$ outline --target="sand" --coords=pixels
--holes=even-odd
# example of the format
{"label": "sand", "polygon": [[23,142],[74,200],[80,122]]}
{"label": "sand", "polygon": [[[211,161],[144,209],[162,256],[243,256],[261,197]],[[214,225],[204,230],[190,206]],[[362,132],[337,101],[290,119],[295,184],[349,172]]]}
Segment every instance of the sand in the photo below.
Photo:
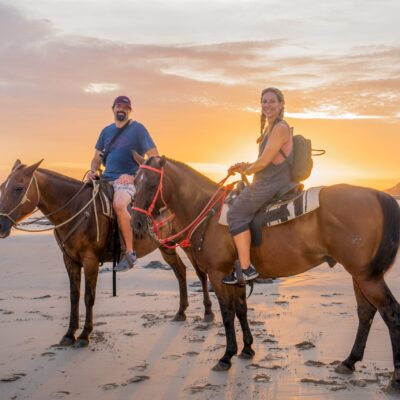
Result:
{"label": "sand", "polygon": [[[18,234],[14,233],[0,243],[0,399],[11,399],[174,399],[389,399],[398,397],[385,391],[393,367],[391,348],[388,332],[380,316],[375,317],[364,358],[353,375],[341,375],[334,372],[334,363],[347,357],[354,340],[357,324],[356,308],[350,276],[339,265],[331,269],[325,264],[299,276],[256,285],[252,297],[247,301],[256,354],[253,360],[232,359],[233,365],[229,372],[215,372],[210,369],[223,354],[225,339],[216,297],[212,293],[213,309],[217,316],[213,324],[202,323],[203,309],[202,298],[193,269],[188,267],[189,301],[186,322],[171,322],[179,302],[177,282],[171,270],[143,268],[149,261],[162,259],[158,250],[140,260],[134,270],[118,275],[118,297],[112,297],[110,265],[106,263],[99,278],[94,315],[95,326],[90,347],[81,349],[55,347],[67,329],[69,314],[69,284],[60,252],[51,234]],[[385,279],[396,297],[400,299],[400,257]],[[84,303],[81,297],[81,321],[83,321]],[[242,334],[237,326],[239,349]]]}

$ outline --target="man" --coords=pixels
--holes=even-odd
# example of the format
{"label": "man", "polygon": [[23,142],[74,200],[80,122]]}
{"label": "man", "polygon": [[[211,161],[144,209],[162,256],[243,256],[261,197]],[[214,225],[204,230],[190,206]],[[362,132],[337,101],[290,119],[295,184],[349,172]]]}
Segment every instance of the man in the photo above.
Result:
{"label": "man", "polygon": [[130,215],[127,210],[127,206],[132,202],[135,191],[134,182],[134,177],[138,169],[138,165],[133,159],[132,152],[133,150],[143,156],[146,155],[149,157],[158,156],[158,152],[154,143],[145,127],[137,121],[132,121],[129,117],[132,109],[130,99],[125,96],[118,96],[114,101],[112,108],[115,122],[107,126],[102,130],[95,147],[95,153],[91,165],[91,170],[88,174],[89,179],[96,179],[96,174],[102,163],[106,166],[103,176],[114,188],[113,208],[116,214],[119,226],[125,245],[126,251],[122,259],[115,267],[115,271],[125,271],[132,268],[136,260],[136,254],[133,249],[133,236],[130,221]]}

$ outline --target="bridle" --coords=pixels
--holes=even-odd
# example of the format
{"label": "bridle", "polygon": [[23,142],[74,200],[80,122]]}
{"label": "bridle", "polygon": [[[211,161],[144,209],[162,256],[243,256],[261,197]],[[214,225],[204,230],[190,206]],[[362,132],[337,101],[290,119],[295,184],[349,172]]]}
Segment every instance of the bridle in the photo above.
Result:
{"label": "bridle", "polygon": [[[230,173],[221,181],[218,183],[218,187],[216,191],[202,210],[192,222],[179,232],[166,238],[161,238],[159,228],[176,215],[173,215],[159,222],[157,222],[153,216],[153,211],[159,196],[160,196],[165,208],[168,208],[163,196],[163,188],[164,166],[159,169],[143,164],[139,167],[159,174],[160,178],[158,186],[148,210],[135,206],[131,208],[136,211],[145,214],[152,223],[154,232],[157,240],[163,246],[170,249],[174,249],[179,246],[183,248],[191,246],[190,239],[195,231],[207,218],[209,214],[218,203],[220,203],[220,211],[221,209],[228,191],[234,187],[230,185],[223,186],[224,182],[230,177]],[[173,242],[183,234],[186,233],[185,238],[177,242]],[[174,244],[168,244],[172,242]]]}
{"label": "bridle", "polygon": [[10,220],[13,224],[13,225],[17,225],[17,221],[14,220],[11,216],[12,213],[19,207],[23,205],[27,202],[32,202],[28,197],[28,193],[31,185],[33,181],[35,182],[35,186],[36,186],[38,200],[37,203],[38,204],[40,200],[40,193],[36,177],[34,173],[33,174],[30,180],[27,188],[24,194],[19,202],[12,210],[7,213],[0,213],[0,216],[3,216]]}
{"label": "bridle", "polygon": [[[32,177],[24,194],[20,201],[12,210],[7,213],[0,213],[0,216],[4,216],[12,222],[14,228],[21,231],[30,232],[43,232],[55,230],[67,224],[78,217],[80,215],[87,209],[89,205],[93,203],[96,226],[96,239],[98,243],[100,238],[99,233],[99,224],[97,212],[96,199],[100,191],[100,186],[97,181],[93,182],[93,188],[91,198],[87,203],[68,219],[60,223],[49,228],[39,229],[28,229],[24,228],[15,220],[10,215],[19,207],[27,202],[27,201],[32,202],[28,197],[28,193],[33,180],[35,183],[38,198],[35,209],[28,214],[33,214],[38,210],[36,208],[40,201],[40,193],[39,186],[34,172]],[[85,181],[76,194],[63,205],[57,209],[48,214],[44,214],[42,217],[38,217],[25,225],[32,225],[53,215],[66,208],[72,201],[78,197],[87,185]]]}

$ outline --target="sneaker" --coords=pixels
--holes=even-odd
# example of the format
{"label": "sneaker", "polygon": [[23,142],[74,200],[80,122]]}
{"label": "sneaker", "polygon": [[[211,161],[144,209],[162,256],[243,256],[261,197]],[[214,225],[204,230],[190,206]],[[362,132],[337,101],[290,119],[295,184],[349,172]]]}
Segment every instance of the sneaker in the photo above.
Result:
{"label": "sneaker", "polygon": [[222,279],[222,281],[224,284],[231,285],[236,285],[238,282],[238,280],[236,276],[235,272],[232,272],[232,273]]}
{"label": "sneaker", "polygon": [[252,264],[251,263],[247,269],[242,269],[243,276],[245,281],[249,281],[254,279],[258,277],[259,275]]}
{"label": "sneaker", "polygon": [[132,269],[137,259],[136,253],[135,252],[129,253],[131,252],[126,252],[124,256],[120,262],[114,267],[114,271],[119,272],[124,272],[129,270]]}

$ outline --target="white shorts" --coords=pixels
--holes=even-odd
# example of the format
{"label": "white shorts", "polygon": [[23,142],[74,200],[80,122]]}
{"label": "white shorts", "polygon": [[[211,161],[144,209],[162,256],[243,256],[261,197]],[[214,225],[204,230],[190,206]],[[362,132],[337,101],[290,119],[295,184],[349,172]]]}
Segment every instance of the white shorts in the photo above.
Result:
{"label": "white shorts", "polygon": [[113,186],[114,192],[121,191],[125,192],[131,197],[131,201],[133,201],[136,190],[134,184],[120,184],[115,182],[117,181],[115,181],[108,182]]}

